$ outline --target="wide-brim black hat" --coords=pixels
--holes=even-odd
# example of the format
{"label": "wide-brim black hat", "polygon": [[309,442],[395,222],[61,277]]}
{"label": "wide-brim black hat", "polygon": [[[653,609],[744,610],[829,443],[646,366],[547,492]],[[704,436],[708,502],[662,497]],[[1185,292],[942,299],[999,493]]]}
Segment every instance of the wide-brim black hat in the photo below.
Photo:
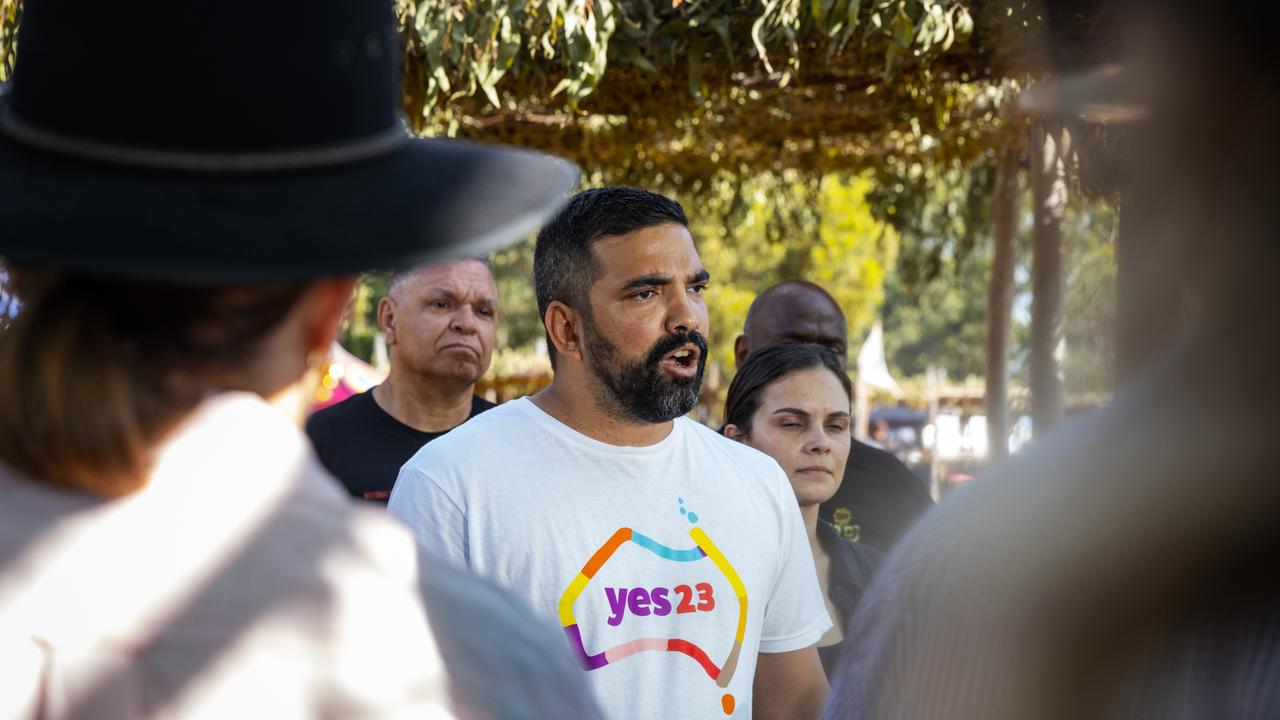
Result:
{"label": "wide-brim black hat", "polygon": [[82,0],[26,0],[13,83],[0,98],[0,257],[23,266],[106,276],[211,281],[309,277],[409,265],[440,258],[491,251],[527,235],[558,206],[578,176],[572,163],[544,154],[457,141],[410,139],[401,122],[395,64],[400,52],[390,5],[382,0],[319,0],[308,5],[265,0],[229,12],[221,3],[137,0],[124,4]]}

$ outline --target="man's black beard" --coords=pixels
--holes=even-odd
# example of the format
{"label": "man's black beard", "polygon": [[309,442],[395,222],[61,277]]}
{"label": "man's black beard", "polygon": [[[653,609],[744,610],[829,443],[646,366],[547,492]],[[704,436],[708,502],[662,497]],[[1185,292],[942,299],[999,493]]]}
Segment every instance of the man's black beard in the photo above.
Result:
{"label": "man's black beard", "polygon": [[[597,396],[596,403],[604,412],[648,423],[662,423],[684,415],[692,410],[698,398],[707,356],[706,339],[696,331],[676,333],[660,338],[641,361],[629,362],[619,359],[617,347],[604,338],[592,322],[588,321],[584,340],[587,351],[588,366],[602,387],[604,397]],[[699,350],[696,375],[691,378],[680,378],[668,375],[661,370],[660,363],[664,356],[689,343],[695,344]]]}

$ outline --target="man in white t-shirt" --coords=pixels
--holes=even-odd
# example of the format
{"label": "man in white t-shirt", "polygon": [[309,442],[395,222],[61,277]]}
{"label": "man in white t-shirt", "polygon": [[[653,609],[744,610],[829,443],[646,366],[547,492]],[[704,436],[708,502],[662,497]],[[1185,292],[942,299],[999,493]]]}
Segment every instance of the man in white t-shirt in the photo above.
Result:
{"label": "man in white t-shirt", "polygon": [[563,628],[567,646],[588,674],[606,715],[617,718],[678,717],[806,718],[816,716],[827,688],[814,644],[830,625],[792,491],[784,474],[770,458],[685,418],[698,397],[705,360],[708,313],[701,295],[708,281],[678,203],[636,188],[610,187],[581,192],[540,232],[535,253],[535,286],[556,375],[550,387],[535,396],[511,402],[478,416],[419,451],[401,470],[388,509],[407,523],[427,547],[525,596],[537,612]]}

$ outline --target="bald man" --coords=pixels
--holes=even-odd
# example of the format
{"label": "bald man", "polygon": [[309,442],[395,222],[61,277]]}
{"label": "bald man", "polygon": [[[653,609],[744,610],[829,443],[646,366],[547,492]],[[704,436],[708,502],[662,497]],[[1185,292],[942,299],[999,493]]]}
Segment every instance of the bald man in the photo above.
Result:
{"label": "bald man", "polygon": [[[931,507],[933,502],[923,482],[891,454],[854,439],[841,486],[832,498],[821,505],[820,516],[838,527],[844,537],[860,542],[886,553],[918,517]],[[749,309],[742,334],[735,340],[735,360],[740,367],[752,352],[772,342],[802,342],[822,345],[836,354],[847,368],[848,346],[847,322],[842,310],[831,295],[818,285],[804,281],[788,281],[773,286],[758,295]]]}
{"label": "bald man", "polygon": [[386,503],[402,465],[424,445],[494,405],[474,394],[475,382],[488,370],[496,338],[497,286],[486,260],[471,258],[416,267],[393,275],[386,295],[378,304],[378,322],[389,346],[390,374],[383,384],[315,413],[305,427],[324,466],[358,499]]}

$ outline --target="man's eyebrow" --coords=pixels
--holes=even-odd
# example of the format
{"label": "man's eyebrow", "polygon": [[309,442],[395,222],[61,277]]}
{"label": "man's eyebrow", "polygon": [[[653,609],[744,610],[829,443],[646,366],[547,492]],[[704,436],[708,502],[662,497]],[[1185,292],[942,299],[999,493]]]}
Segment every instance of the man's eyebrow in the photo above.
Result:
{"label": "man's eyebrow", "polygon": [[[443,286],[430,286],[423,292],[423,302],[431,302],[442,298],[454,302],[459,302],[461,298],[455,291]],[[495,309],[498,305],[498,298],[490,297],[482,297],[471,302],[472,305],[494,307]]]}
{"label": "man's eyebrow", "polygon": [[625,291],[644,287],[669,285],[672,281],[672,277],[657,275],[647,275],[634,278],[630,280],[623,286],[622,290]]}
{"label": "man's eyebrow", "polygon": [[429,299],[436,298],[442,296],[451,299],[456,299],[456,294],[448,288],[443,286],[428,286],[423,292],[423,297]]}
{"label": "man's eyebrow", "polygon": [[828,414],[827,419],[851,419],[851,413],[844,411],[838,411],[833,413]]}
{"label": "man's eyebrow", "polygon": [[[622,287],[623,292],[644,287],[659,287],[669,285],[674,281],[670,276],[652,274],[634,278],[630,280]],[[688,276],[686,283],[691,285],[708,282],[710,278],[709,271],[702,269]]]}

